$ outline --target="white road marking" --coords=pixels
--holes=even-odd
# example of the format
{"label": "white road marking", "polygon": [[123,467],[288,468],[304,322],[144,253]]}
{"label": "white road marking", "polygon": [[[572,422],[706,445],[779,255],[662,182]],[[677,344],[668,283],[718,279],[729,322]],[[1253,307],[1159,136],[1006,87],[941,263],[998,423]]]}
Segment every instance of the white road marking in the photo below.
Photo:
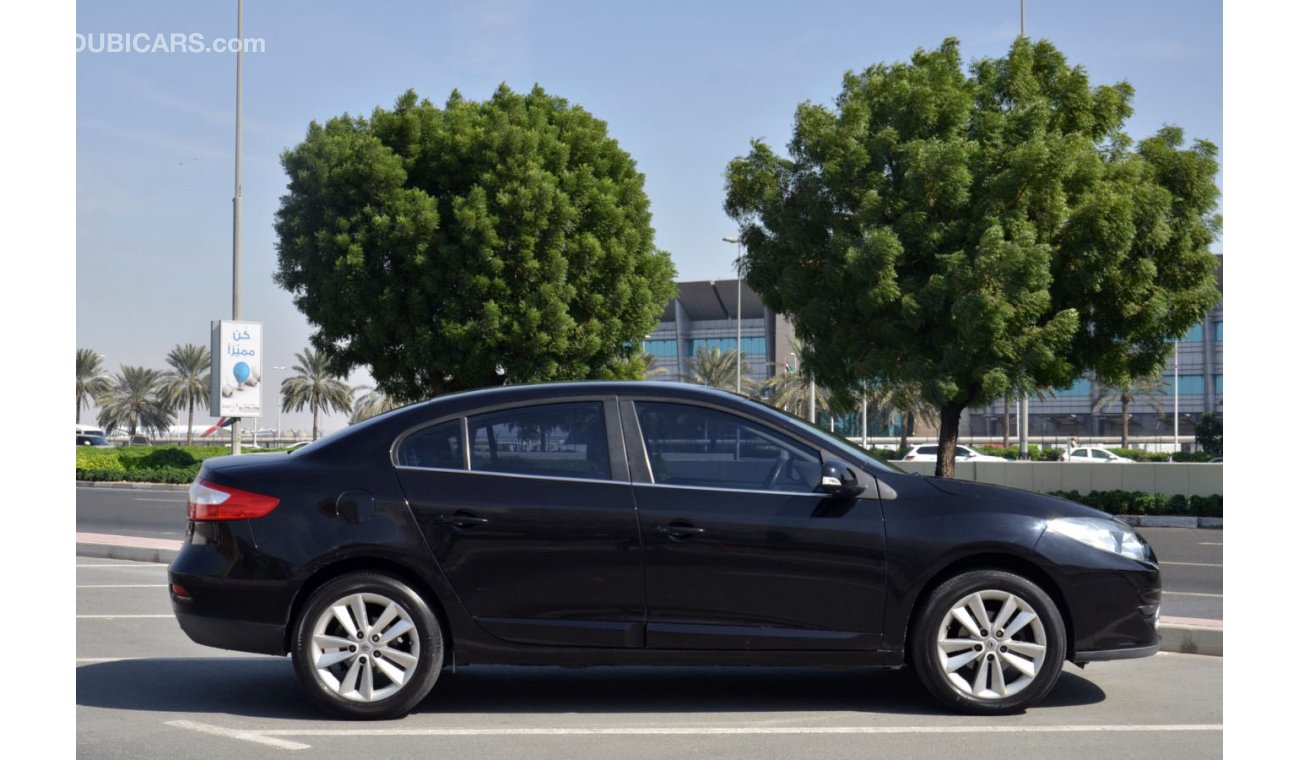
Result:
{"label": "white road marking", "polygon": [[174,614],[123,614],[119,615],[77,615],[76,619],[152,619],[175,618]]}
{"label": "white road marking", "polygon": [[1160,561],[1159,565],[1204,567],[1224,567],[1221,563],[1217,564],[1211,563],[1177,562],[1172,561]]}
{"label": "white road marking", "polygon": [[279,739],[275,737],[449,737],[472,736],[502,737],[517,736],[658,736],[671,735],[694,736],[774,735],[952,734],[1025,733],[1164,732],[1222,732],[1223,724],[1068,725],[1044,726],[871,726],[785,727],[748,726],[730,727],[625,727],[603,728],[459,728],[281,729],[251,730],[230,729],[186,720],[168,721],[167,725],[230,738],[293,749],[307,749],[310,745]]}
{"label": "white road marking", "polygon": [[1223,598],[1223,594],[1206,593],[1186,592],[1163,591],[1163,595],[1172,595],[1196,597]]}
{"label": "white road marking", "polygon": [[91,588],[108,589],[139,588],[167,588],[167,584],[134,584],[112,585],[111,584],[97,585],[77,585],[76,588],[81,589]]}
{"label": "white road marking", "polygon": [[1212,546],[1223,546],[1223,542],[1200,542],[1199,545]]}
{"label": "white road marking", "polygon": [[265,736],[260,732],[246,731],[219,727],[208,724],[185,720],[167,721],[167,725],[203,733],[261,744],[289,750],[298,750],[311,748],[310,746],[302,743],[272,738]]}

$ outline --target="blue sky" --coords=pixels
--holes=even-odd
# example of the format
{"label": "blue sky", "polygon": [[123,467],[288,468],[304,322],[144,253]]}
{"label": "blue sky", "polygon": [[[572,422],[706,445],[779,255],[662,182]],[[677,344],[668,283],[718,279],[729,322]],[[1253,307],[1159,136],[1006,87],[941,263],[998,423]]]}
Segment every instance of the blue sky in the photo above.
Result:
{"label": "blue sky", "polygon": [[[524,2],[326,2],[246,0],[244,34],[265,41],[265,52],[244,55],[244,317],[265,323],[267,364],[289,364],[310,333],[305,320],[271,280],[275,253],[272,220],[286,183],[277,156],[302,138],[308,122],[388,106],[408,87],[440,104],[454,87],[471,99],[484,99],[502,82],[519,91],[537,83],[602,118],[645,175],[659,247],[671,252],[682,280],[727,276],[736,251],[720,239],[736,230],[722,210],[724,165],[757,137],[782,148],[789,138],[793,111],[801,101],[831,103],[845,71],[906,59],[917,47],[934,48],[947,36],[957,36],[967,59],[1004,55],[1019,29],[1017,0],[915,0],[911,2]],[[230,317],[234,55],[178,53],[82,53],[76,59],[77,344],[105,353],[107,365],[136,364],[162,368],[165,352],[180,342],[206,343],[209,319]],[[1137,90],[1128,132],[1140,139],[1167,122],[1223,147],[1222,9],[1218,1],[1049,3],[1029,1],[1025,20],[1029,37],[1050,39],[1097,84],[1128,80]],[[78,33],[199,33],[209,40],[235,34],[235,1],[126,0],[77,4]],[[285,415],[286,428],[310,425],[308,415]]]}

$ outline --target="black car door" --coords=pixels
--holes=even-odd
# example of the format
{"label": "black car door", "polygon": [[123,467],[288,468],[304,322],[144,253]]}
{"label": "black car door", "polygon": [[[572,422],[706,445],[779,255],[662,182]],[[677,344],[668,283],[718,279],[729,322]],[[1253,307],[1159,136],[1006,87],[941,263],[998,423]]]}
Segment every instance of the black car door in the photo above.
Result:
{"label": "black car door", "polygon": [[471,413],[408,434],[397,446],[399,480],[436,558],[465,607],[488,632],[508,641],[527,644],[607,647],[643,646],[644,588],[638,529],[614,401],[595,399],[563,400]]}
{"label": "black car door", "polygon": [[647,400],[623,401],[620,406],[631,461],[637,507],[646,549],[647,648],[708,649],[856,650],[878,648],[881,639],[885,575],[883,518],[876,498],[833,499],[817,491],[821,475],[822,451],[756,419],[719,408],[674,401]]}

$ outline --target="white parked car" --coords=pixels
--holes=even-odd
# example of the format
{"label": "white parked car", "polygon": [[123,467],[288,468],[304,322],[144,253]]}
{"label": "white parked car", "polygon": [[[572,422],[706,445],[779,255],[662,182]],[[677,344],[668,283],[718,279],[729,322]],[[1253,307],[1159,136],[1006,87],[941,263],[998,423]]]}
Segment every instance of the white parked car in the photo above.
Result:
{"label": "white parked car", "polygon": [[1078,447],[1069,450],[1059,458],[1059,461],[1070,462],[1097,463],[1130,463],[1135,460],[1117,455],[1103,448],[1095,447]]}
{"label": "white parked car", "polygon": [[[1004,462],[1009,460],[1005,458],[983,454],[961,444],[955,446],[955,462]],[[938,444],[914,445],[904,456],[902,461],[937,462]]]}

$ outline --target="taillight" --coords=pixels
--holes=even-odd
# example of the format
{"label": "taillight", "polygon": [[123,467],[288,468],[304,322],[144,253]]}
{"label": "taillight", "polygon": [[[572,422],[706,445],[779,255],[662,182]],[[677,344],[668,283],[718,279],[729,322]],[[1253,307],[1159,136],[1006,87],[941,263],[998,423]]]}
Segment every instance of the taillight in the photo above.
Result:
{"label": "taillight", "polygon": [[904,457],[904,461],[911,461],[915,459],[915,455],[911,454],[909,454]]}
{"label": "taillight", "polygon": [[189,488],[188,515],[190,520],[199,521],[212,521],[260,518],[271,512],[280,503],[278,498],[255,493],[196,479]]}

